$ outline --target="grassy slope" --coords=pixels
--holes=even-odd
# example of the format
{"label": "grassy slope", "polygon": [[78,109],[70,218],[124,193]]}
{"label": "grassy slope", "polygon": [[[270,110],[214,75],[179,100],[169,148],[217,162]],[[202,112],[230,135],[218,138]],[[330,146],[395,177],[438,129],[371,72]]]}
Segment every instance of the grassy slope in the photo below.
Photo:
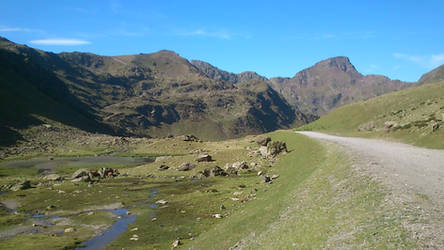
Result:
{"label": "grassy slope", "polygon": [[251,202],[241,211],[226,219],[198,237],[195,241],[185,243],[184,249],[192,246],[198,249],[226,249],[233,246],[240,241],[243,247],[251,249],[328,248],[358,246],[374,248],[383,247],[413,247],[415,243],[409,238],[409,234],[402,228],[400,220],[401,214],[383,206],[384,192],[376,183],[365,177],[359,176],[354,172],[350,170],[350,164],[344,155],[334,150],[328,149],[303,136],[282,132],[272,133],[273,140],[285,140],[292,151],[277,164],[276,168],[281,175],[279,179],[267,189],[266,194]]}
{"label": "grassy slope", "polygon": [[[436,83],[423,85],[391,93],[362,102],[349,105],[336,109],[329,114],[314,122],[301,127],[297,130],[310,130],[349,136],[372,137],[378,137],[394,139],[419,146],[444,149],[444,82]],[[388,121],[393,121],[399,124],[399,128],[388,132],[384,130],[384,123]],[[433,124],[439,124],[440,128],[432,132]]]}

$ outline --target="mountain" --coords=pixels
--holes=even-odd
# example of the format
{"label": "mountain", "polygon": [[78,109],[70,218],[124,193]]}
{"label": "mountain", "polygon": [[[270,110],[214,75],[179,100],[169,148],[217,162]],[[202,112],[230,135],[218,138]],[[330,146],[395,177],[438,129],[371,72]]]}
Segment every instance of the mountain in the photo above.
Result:
{"label": "mountain", "polygon": [[304,113],[321,116],[326,114],[337,107],[350,103],[363,100],[389,92],[402,89],[413,85],[413,83],[402,82],[397,80],[391,80],[385,76],[375,75],[367,75],[365,76],[358,72],[347,57],[335,57],[321,61],[310,67],[299,72],[293,78],[286,78],[278,77],[270,79],[271,86],[282,95],[293,106],[297,106]]}
{"label": "mountain", "polygon": [[418,81],[419,84],[423,84],[432,83],[444,80],[444,65],[441,65],[433,70],[421,76],[421,77]]}
{"label": "mountain", "polygon": [[201,61],[197,60],[192,60],[191,63],[207,76],[212,79],[226,81],[234,84],[242,82],[254,80],[259,81],[268,82],[267,78],[256,73],[257,72],[247,71],[237,74],[236,74],[222,70],[206,62]]}
{"label": "mountain", "polygon": [[164,50],[156,53],[119,56],[104,56],[78,52],[54,54],[13,43],[5,39],[0,39],[0,86],[3,99],[0,107],[2,134],[13,140],[18,136],[15,129],[52,120],[94,132],[103,132],[120,135],[147,136],[161,136],[191,133],[206,139],[215,139],[239,136],[252,133],[260,133],[307,122],[309,118],[289,105],[282,96],[263,81],[253,79],[250,74],[244,74],[242,79],[251,79],[235,83],[229,81],[210,77],[204,72],[184,58],[173,52]]}

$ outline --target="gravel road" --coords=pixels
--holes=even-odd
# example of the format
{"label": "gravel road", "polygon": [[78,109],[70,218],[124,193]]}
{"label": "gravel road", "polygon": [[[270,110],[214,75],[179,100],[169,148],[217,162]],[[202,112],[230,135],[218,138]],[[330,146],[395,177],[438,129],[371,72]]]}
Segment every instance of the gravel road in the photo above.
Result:
{"label": "gravel road", "polygon": [[407,187],[419,193],[426,195],[435,201],[444,205],[444,150],[436,150],[421,148],[399,143],[390,142],[382,140],[358,138],[334,136],[316,132],[298,132],[313,138],[330,141],[343,146],[353,154],[355,154],[369,161],[369,170],[378,175],[394,187],[398,186]]}
{"label": "gravel road", "polygon": [[398,210],[409,210],[411,214],[416,214],[417,219],[406,219],[404,224],[417,238],[422,240],[421,248],[444,249],[444,150],[436,150],[416,147],[400,143],[390,142],[384,140],[334,136],[316,132],[297,132],[309,137],[338,145],[350,155],[355,169],[365,174],[371,175],[391,191],[385,200]]}

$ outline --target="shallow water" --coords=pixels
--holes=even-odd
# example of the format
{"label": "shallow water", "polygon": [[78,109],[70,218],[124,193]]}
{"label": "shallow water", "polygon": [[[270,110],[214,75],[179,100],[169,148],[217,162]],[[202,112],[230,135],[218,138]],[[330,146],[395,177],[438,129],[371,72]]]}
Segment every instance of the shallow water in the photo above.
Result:
{"label": "shallow water", "polygon": [[155,161],[153,158],[131,157],[122,157],[105,155],[103,156],[93,156],[71,157],[66,157],[54,158],[52,161],[48,158],[35,158],[27,160],[17,160],[4,162],[0,164],[0,168],[30,168],[39,169],[46,172],[53,172],[56,168],[71,167],[82,167],[94,165],[129,164],[133,164],[151,162]]}
{"label": "shallow water", "polygon": [[116,209],[112,210],[104,210],[113,213],[116,215],[122,217],[109,228],[100,235],[93,238],[83,243],[84,247],[75,249],[90,250],[103,249],[110,243],[127,230],[128,224],[133,222],[137,219],[135,215],[127,215],[127,209]]}

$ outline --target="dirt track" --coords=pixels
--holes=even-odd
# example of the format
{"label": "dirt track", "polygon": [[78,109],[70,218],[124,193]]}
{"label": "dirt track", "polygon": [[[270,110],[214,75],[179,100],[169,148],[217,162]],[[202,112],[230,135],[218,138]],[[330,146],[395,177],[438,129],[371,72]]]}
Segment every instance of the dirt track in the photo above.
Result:
{"label": "dirt track", "polygon": [[387,202],[392,204],[397,209],[403,209],[414,210],[418,217],[416,221],[414,220],[406,221],[405,226],[411,230],[417,237],[422,239],[425,243],[422,247],[428,248],[441,249],[444,247],[444,150],[435,150],[416,147],[409,145],[381,140],[350,137],[344,137],[334,136],[316,132],[297,132],[299,133],[322,141],[326,141],[338,145],[348,153],[352,158],[355,169],[365,174],[370,175],[381,182],[384,186],[391,190],[390,194],[387,198]]}
{"label": "dirt track", "polygon": [[368,170],[376,174],[387,182],[386,183],[395,188],[408,188],[425,195],[444,206],[444,150],[436,150],[414,147],[409,145],[381,140],[357,138],[333,136],[315,132],[299,132],[313,138],[331,141],[344,147],[352,153],[364,158],[369,161]]}

